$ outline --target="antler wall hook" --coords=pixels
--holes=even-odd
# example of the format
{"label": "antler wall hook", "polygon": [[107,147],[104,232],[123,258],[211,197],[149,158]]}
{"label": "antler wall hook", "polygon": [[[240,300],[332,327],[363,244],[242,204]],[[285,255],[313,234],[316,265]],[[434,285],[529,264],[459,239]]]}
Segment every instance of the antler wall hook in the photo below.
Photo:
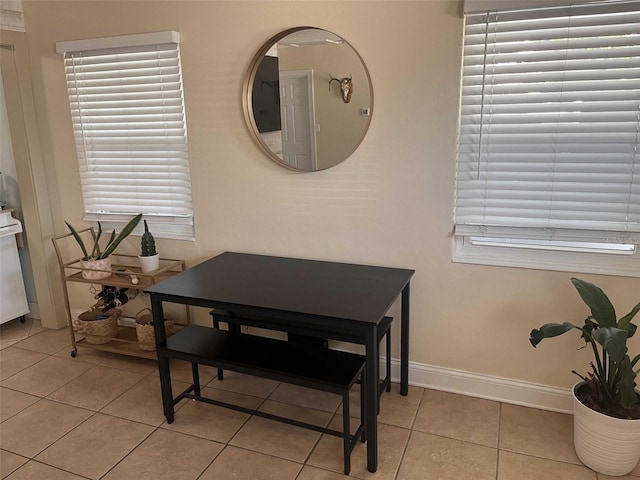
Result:
{"label": "antler wall hook", "polygon": [[331,92],[331,85],[333,81],[337,81],[339,84],[342,96],[344,103],[349,103],[353,92],[353,87],[352,76],[347,77],[340,79],[332,77],[329,82],[329,89]]}

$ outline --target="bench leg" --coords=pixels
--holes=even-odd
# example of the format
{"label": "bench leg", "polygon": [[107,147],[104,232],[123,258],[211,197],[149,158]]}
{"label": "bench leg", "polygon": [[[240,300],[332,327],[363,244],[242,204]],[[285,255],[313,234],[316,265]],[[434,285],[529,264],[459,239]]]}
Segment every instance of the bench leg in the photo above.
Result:
{"label": "bench leg", "polygon": [[[214,313],[211,313],[212,318],[213,328],[219,329],[219,322],[216,318]],[[224,376],[223,373],[223,369],[219,368],[217,370],[217,376],[218,380],[223,380]]]}
{"label": "bench leg", "polygon": [[344,474],[349,476],[350,470],[351,439],[350,430],[350,419],[349,396],[349,389],[343,395],[343,437],[344,459]]}
{"label": "bench leg", "polygon": [[[361,412],[360,416],[361,420],[361,423],[365,424],[365,395],[364,397],[365,378],[364,371],[361,375],[360,394],[360,404]],[[361,443],[365,443],[366,439],[366,428],[364,428],[361,435],[360,439]]]}
{"label": "bench leg", "polygon": [[[228,330],[237,333],[241,333],[240,325],[230,324],[232,323],[227,323],[228,327]],[[217,378],[220,382],[224,379],[224,375],[223,370],[222,368],[217,368]],[[216,318],[214,313],[211,314],[212,317],[213,327],[217,329],[220,327],[219,322]]]}
{"label": "bench leg", "polygon": [[192,362],[192,374],[194,389],[194,394],[200,396],[201,394],[201,388],[199,374],[198,364],[194,362]]}

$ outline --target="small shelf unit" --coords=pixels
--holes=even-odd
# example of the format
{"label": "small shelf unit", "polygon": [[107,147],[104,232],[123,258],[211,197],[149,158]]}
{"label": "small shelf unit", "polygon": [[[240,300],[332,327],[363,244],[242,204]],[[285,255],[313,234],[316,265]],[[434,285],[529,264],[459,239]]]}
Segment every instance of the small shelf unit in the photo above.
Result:
{"label": "small shelf unit", "polygon": [[[155,351],[142,350],[139,346],[135,327],[118,325],[117,337],[104,344],[96,344],[88,343],[83,335],[74,332],[73,319],[69,298],[68,283],[82,283],[101,286],[110,286],[140,291],[185,270],[186,266],[185,260],[161,258],[159,269],[143,274],[139,265],[137,256],[115,253],[111,255],[112,262],[111,273],[108,277],[100,279],[85,279],[82,274],[83,270],[81,258],[67,259],[65,254],[67,250],[65,243],[71,240],[75,243],[72,234],[52,238],[60,269],[64,300],[72,346],[71,357],[77,356],[79,345],[96,350],[156,360],[157,356]],[[78,231],[79,235],[95,239],[95,232],[92,227]],[[191,323],[189,306],[185,306],[185,320],[187,325]],[[176,331],[185,325],[176,324]],[[74,251],[80,249],[76,243],[71,248],[76,247]]]}

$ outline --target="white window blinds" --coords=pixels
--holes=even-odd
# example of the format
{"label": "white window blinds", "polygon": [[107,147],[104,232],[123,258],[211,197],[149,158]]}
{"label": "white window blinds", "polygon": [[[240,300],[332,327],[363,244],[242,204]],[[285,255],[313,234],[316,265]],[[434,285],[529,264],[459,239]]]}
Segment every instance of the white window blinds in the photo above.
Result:
{"label": "white window blinds", "polygon": [[599,242],[640,243],[640,1],[585,4],[568,7],[468,14],[465,18],[461,111],[456,179],[455,234],[462,235],[562,239],[586,239]]}
{"label": "white window blinds", "polygon": [[179,236],[192,236],[193,222],[189,164],[178,37],[176,31],[60,43],[57,50],[64,52],[64,62],[79,165],[86,221],[118,221],[142,212],[151,223],[155,223],[154,232],[164,232],[163,225],[172,225],[165,230]]}

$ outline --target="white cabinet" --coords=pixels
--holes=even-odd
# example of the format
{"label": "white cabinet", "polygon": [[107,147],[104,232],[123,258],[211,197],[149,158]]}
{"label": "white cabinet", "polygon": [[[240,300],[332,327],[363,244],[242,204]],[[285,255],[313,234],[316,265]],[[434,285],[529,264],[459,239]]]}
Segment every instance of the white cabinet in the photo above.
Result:
{"label": "white cabinet", "polygon": [[4,323],[23,316],[29,312],[15,235],[22,232],[22,226],[19,220],[12,218],[10,211],[3,211],[0,215],[0,323]]}

